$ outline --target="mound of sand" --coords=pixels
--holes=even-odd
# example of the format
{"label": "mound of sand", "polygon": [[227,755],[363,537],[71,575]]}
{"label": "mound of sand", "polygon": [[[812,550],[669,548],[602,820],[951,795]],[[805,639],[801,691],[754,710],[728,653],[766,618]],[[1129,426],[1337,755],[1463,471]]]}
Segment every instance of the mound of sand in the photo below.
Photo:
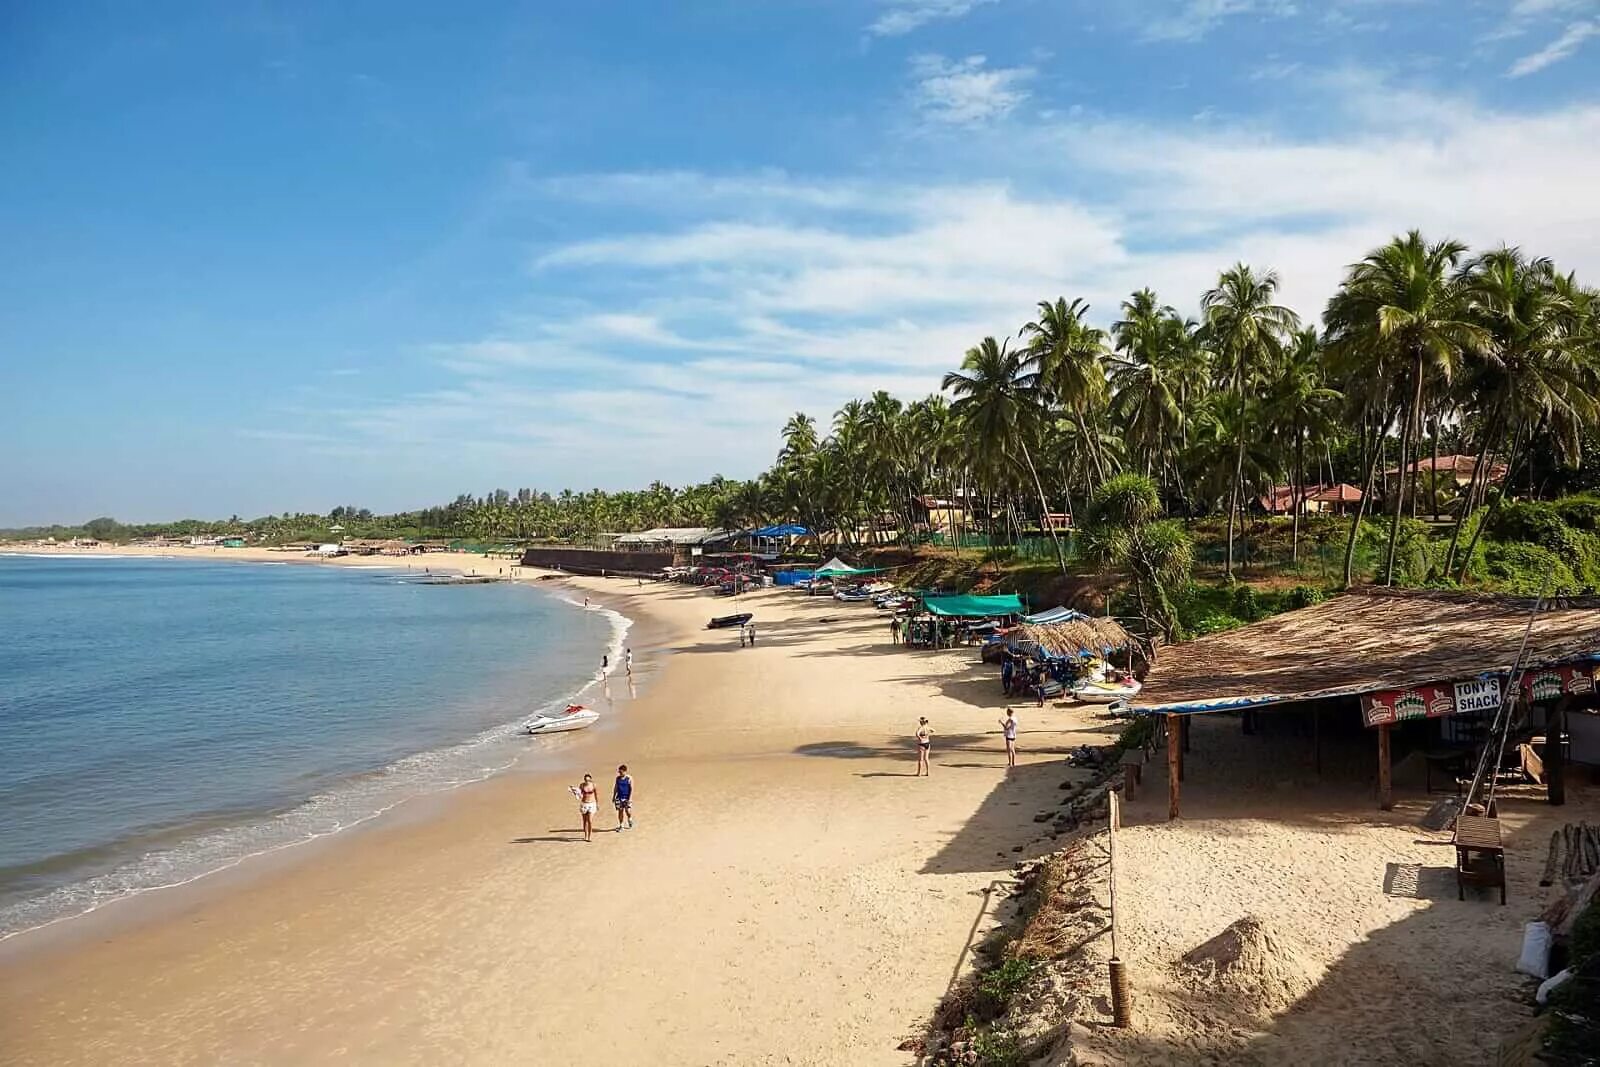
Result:
{"label": "mound of sand", "polygon": [[1247,915],[1183,956],[1177,966],[1179,973],[1199,991],[1248,1005],[1263,1013],[1272,1013],[1287,1009],[1313,988],[1317,980],[1317,970],[1290,944],[1275,935],[1256,917]]}

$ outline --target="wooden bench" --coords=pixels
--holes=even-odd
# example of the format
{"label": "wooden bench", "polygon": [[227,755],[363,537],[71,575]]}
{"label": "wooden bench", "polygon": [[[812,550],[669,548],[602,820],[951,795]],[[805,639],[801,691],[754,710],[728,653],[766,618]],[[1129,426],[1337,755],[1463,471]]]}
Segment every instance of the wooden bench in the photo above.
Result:
{"label": "wooden bench", "polygon": [[1464,900],[1464,888],[1467,884],[1499,888],[1501,906],[1506,903],[1504,851],[1498,818],[1484,816],[1464,815],[1457,819],[1455,826],[1454,843],[1457,855],[1456,866],[1459,900]]}

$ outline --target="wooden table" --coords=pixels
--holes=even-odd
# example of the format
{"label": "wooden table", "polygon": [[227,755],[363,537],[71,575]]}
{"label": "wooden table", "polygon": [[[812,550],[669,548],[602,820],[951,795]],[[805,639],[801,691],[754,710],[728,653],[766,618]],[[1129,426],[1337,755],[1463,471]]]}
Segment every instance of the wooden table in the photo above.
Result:
{"label": "wooden table", "polygon": [[1458,900],[1464,900],[1464,886],[1469,884],[1500,888],[1500,905],[1506,904],[1504,851],[1498,818],[1464,815],[1458,818],[1455,825],[1454,844],[1457,855]]}

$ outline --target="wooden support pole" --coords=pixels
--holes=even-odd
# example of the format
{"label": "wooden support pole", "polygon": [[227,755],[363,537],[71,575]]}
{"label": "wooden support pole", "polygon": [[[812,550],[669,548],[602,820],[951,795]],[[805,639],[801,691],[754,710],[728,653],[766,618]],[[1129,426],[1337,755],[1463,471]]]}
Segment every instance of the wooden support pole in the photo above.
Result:
{"label": "wooden support pole", "polygon": [[1167,714],[1167,757],[1169,788],[1169,819],[1177,819],[1180,815],[1180,789],[1182,761],[1181,742],[1181,716],[1176,714]]}
{"label": "wooden support pole", "polygon": [[1565,761],[1563,747],[1567,708],[1571,697],[1562,696],[1547,714],[1546,735],[1543,756],[1546,780],[1548,803],[1553,806],[1560,806],[1565,804]]}
{"label": "wooden support pole", "polygon": [[1378,747],[1379,771],[1378,785],[1380,810],[1388,811],[1393,808],[1391,772],[1391,725],[1386,723],[1379,726]]}

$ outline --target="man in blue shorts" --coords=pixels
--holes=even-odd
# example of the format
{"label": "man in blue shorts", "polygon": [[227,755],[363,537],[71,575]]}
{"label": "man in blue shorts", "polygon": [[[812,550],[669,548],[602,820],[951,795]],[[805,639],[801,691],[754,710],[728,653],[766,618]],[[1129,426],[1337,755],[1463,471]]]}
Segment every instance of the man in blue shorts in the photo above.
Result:
{"label": "man in blue shorts", "polygon": [[617,813],[617,832],[633,828],[633,819],[631,807],[631,797],[633,784],[626,765],[620,765],[615,780],[612,799]]}

